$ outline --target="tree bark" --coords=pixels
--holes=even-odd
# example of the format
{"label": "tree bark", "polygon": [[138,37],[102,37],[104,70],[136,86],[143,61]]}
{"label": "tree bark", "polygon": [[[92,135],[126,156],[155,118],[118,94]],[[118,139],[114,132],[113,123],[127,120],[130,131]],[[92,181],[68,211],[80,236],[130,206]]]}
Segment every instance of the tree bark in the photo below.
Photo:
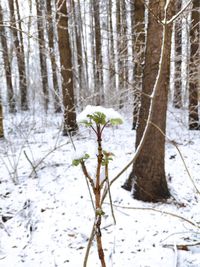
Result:
{"label": "tree bark", "polygon": [[192,130],[200,130],[200,121],[198,111],[198,91],[200,92],[199,70],[200,66],[200,59],[199,55],[200,51],[200,31],[199,27],[200,17],[200,11],[199,13],[200,4],[199,0],[193,0],[193,6],[191,20],[192,20],[191,24],[190,37],[190,55],[189,76],[189,129]]}
{"label": "tree bark", "polygon": [[52,72],[53,89],[54,93],[54,108],[56,113],[61,112],[61,105],[59,89],[57,74],[56,56],[55,52],[54,39],[54,26],[52,9],[51,2],[50,0],[46,0],[47,16],[47,25],[48,43],[49,47]]}
{"label": "tree bark", "polygon": [[62,78],[62,86],[63,102],[64,116],[64,120],[63,135],[67,135],[71,132],[75,133],[77,129],[76,118],[75,106],[74,101],[74,93],[73,80],[72,63],[72,59],[70,43],[69,37],[68,26],[68,16],[67,9],[66,0],[58,0],[58,12],[57,10],[58,21],[57,28],[58,26],[58,43],[60,55],[61,74]]}
{"label": "tree bark", "polygon": [[48,78],[47,66],[46,59],[45,43],[44,34],[43,11],[44,11],[44,0],[36,0],[37,19],[38,34],[39,44],[39,50],[40,64],[41,72],[42,86],[43,94],[44,106],[46,113],[48,109],[49,97]]}
{"label": "tree bark", "polygon": [[133,58],[134,69],[133,76],[134,74],[133,93],[134,94],[133,101],[133,119],[132,130],[136,129],[137,124],[138,120],[140,101],[140,96],[142,89],[142,78],[144,62],[145,50],[145,8],[144,3],[140,0],[135,0],[134,3],[134,14],[132,14],[133,18],[132,19],[132,34],[133,42],[132,46]]}
{"label": "tree bark", "polygon": [[0,96],[0,138],[3,138],[4,136],[3,119],[3,110],[1,98]]}
{"label": "tree bark", "polygon": [[[128,179],[124,185],[125,189],[133,189],[134,197],[139,200],[156,202],[168,198],[170,194],[167,186],[164,163],[165,157],[165,136],[160,132],[162,131],[165,135],[166,127],[166,118],[169,84],[170,62],[170,54],[172,26],[171,24],[163,26],[159,23],[157,21],[154,16],[159,17],[162,21],[164,13],[165,0],[160,1],[150,0],[149,5],[149,19],[147,33],[147,41],[145,57],[145,63],[143,75],[143,81],[142,92],[144,92],[141,97],[141,106],[139,114],[139,122],[136,134],[136,148],[138,147],[143,135],[149,113],[150,103],[151,99],[144,94],[152,95],[151,94],[155,85],[157,90],[153,100],[153,104],[151,112],[151,121],[146,133],[143,145],[139,154],[133,166],[133,169]],[[167,17],[171,17],[174,11],[174,4],[172,1],[169,5],[167,12]],[[157,37],[155,39],[155,31]],[[160,60],[162,56],[162,62]]]}
{"label": "tree bark", "polygon": [[0,25],[1,23],[0,30],[1,35],[0,33],[1,44],[3,51],[3,59],[5,74],[7,89],[7,99],[9,107],[9,112],[14,113],[16,112],[16,103],[14,93],[12,80],[11,65],[9,58],[9,54],[7,40],[6,32],[4,27],[3,14],[3,10],[1,4],[0,5]]}
{"label": "tree bark", "polygon": [[[181,76],[182,56],[182,17],[179,17],[175,22],[175,28],[174,26],[175,34],[175,41],[174,39],[175,45],[175,65],[174,84],[174,90],[173,103],[174,107],[180,109],[182,106],[182,80]],[[182,0],[177,0],[176,3],[176,12],[178,12],[181,10],[182,4]]]}
{"label": "tree bark", "polygon": [[100,20],[99,8],[100,9],[99,3],[100,5],[99,1],[93,0],[93,10],[94,18],[95,44],[95,60],[96,66],[95,71],[96,69],[95,78],[95,87],[96,101],[96,105],[101,105],[104,101],[103,82],[102,63],[102,46],[101,37]]}
{"label": "tree bark", "polygon": [[[16,5],[17,17],[17,21],[18,21],[16,24],[14,2],[13,0],[8,0],[9,4],[11,19],[13,38],[14,36],[14,43],[17,61],[19,76],[19,85],[21,100],[21,110],[25,111],[28,110],[28,106],[27,91],[28,90],[26,70],[25,57],[23,41],[22,30],[20,13],[19,8],[18,0],[15,0]],[[19,26],[19,30],[17,30],[17,29]],[[17,23],[18,25],[18,27],[17,28]]]}

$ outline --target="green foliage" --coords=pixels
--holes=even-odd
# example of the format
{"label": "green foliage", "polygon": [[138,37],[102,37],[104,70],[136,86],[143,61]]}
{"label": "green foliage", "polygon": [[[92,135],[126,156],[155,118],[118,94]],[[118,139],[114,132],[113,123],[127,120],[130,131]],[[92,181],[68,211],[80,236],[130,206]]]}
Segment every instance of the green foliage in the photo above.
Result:
{"label": "green foliage", "polygon": [[110,119],[110,123],[112,126],[116,126],[122,124],[123,123],[122,119],[118,118],[112,118],[114,119]]}
{"label": "green foliage", "polygon": [[73,160],[72,163],[73,166],[78,166],[81,162],[86,160],[90,157],[89,154],[86,153],[83,157],[76,159]]}
{"label": "green foliage", "polygon": [[103,126],[107,124],[109,124],[113,126],[115,126],[119,125],[123,123],[122,119],[118,118],[114,118],[109,120],[106,119],[106,115],[104,113],[100,112],[95,112],[92,114],[88,114],[87,116],[89,120],[84,120],[79,123],[84,124],[85,127],[91,127],[93,124],[94,123],[97,125],[103,125]]}
{"label": "green foliage", "polygon": [[109,161],[113,161],[113,158],[111,158],[115,155],[114,154],[110,152],[106,152],[104,149],[103,154],[104,156],[102,160],[102,166],[108,165]]}
{"label": "green foliage", "polygon": [[89,118],[90,118],[90,120],[94,121],[96,124],[101,125],[105,125],[106,123],[106,115],[103,113],[100,112],[96,112],[91,115],[90,114],[86,116]]}

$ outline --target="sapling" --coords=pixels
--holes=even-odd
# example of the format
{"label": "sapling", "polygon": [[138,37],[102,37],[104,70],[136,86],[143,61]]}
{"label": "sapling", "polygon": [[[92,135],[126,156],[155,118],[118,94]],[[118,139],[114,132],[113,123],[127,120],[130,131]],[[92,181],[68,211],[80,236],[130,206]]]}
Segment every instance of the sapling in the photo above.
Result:
{"label": "sapling", "polygon": [[[119,113],[111,109],[106,109],[102,107],[87,106],[85,110],[78,116],[78,122],[91,129],[94,133],[96,137],[97,147],[97,151],[96,160],[97,160],[95,177],[92,177],[89,173],[87,165],[86,167],[86,162],[90,155],[86,153],[79,156],[73,160],[73,165],[76,166],[80,165],[82,169],[84,175],[87,181],[92,189],[94,200],[93,206],[95,211],[95,217],[94,224],[88,248],[86,254],[88,257],[90,247],[93,239],[95,236],[98,250],[98,254],[102,267],[106,267],[105,259],[104,254],[102,243],[101,225],[102,217],[105,214],[102,207],[103,201],[103,197],[105,190],[108,190],[110,202],[111,202],[111,198],[109,180],[109,164],[113,159],[114,153],[104,150],[102,146],[103,130],[108,126],[116,126],[122,124],[122,119]],[[85,256],[84,265],[85,267],[87,262],[87,257]],[[112,214],[115,222],[114,214],[112,209]],[[102,173],[105,175],[102,177]],[[111,210],[112,208],[112,202],[111,204]]]}

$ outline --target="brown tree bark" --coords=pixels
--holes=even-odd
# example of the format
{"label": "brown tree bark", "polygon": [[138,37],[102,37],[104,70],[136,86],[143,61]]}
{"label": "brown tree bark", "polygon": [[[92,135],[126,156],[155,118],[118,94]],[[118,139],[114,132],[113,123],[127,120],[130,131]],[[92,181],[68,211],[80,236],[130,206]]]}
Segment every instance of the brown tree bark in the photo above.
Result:
{"label": "brown tree bark", "polygon": [[[175,45],[175,65],[174,84],[174,90],[173,103],[174,107],[180,109],[182,106],[182,81],[181,77],[182,55],[182,17],[179,17],[175,22],[175,28],[174,26],[175,36],[175,41],[174,39]],[[182,0],[177,0],[176,3],[176,12],[178,12],[181,10],[182,4]]]}
{"label": "brown tree bark", "polygon": [[191,18],[192,22],[191,21],[190,40],[190,55],[189,76],[189,129],[192,130],[200,130],[200,121],[198,111],[198,95],[200,91],[199,73],[200,65],[200,59],[199,55],[200,51],[200,30],[199,26],[200,20],[200,14],[199,10],[200,6],[200,1],[198,0],[193,0],[193,6]]}
{"label": "brown tree bark", "polygon": [[64,120],[63,135],[67,135],[71,132],[76,132],[77,128],[76,120],[76,116],[74,100],[73,74],[72,69],[72,59],[70,43],[69,37],[68,26],[68,16],[67,9],[66,0],[59,0],[57,4],[57,9],[58,7],[57,13],[58,21],[57,25],[58,29],[58,43],[60,55],[61,74],[62,78],[62,86],[63,102],[64,116]]}
{"label": "brown tree bark", "polygon": [[93,5],[94,23],[94,28],[95,34],[94,32],[95,40],[95,60],[96,66],[95,71],[95,87],[96,101],[96,105],[101,105],[104,101],[103,81],[102,64],[102,46],[101,37],[100,20],[100,16],[99,12],[100,7],[99,5],[99,1],[93,0],[92,1]]}
{"label": "brown tree bark", "polygon": [[54,108],[56,113],[59,112],[61,112],[61,107],[60,98],[59,87],[58,83],[57,72],[56,57],[54,43],[54,25],[52,9],[51,2],[50,0],[46,0],[47,18],[47,27],[48,41],[50,58],[51,62],[52,74],[53,87],[54,95]]}
{"label": "brown tree bark", "polygon": [[17,19],[18,22],[16,24],[15,11],[14,0],[9,0],[9,5],[11,21],[11,28],[13,36],[14,42],[13,42],[15,50],[17,61],[18,70],[19,76],[19,87],[21,99],[21,109],[25,111],[28,110],[27,89],[27,78],[26,73],[25,56],[24,49],[22,32],[21,19],[19,9],[18,0],[15,0],[16,5]]}
{"label": "brown tree bark", "polygon": [[3,62],[4,66],[5,74],[7,89],[7,99],[9,108],[9,112],[13,113],[16,112],[16,103],[14,93],[12,80],[11,65],[9,58],[9,54],[7,40],[6,32],[4,27],[3,14],[3,10],[0,2],[0,25],[1,23],[0,29],[0,33],[1,45],[3,50],[2,55],[3,53]]}
{"label": "brown tree bark", "polygon": [[140,96],[142,89],[142,78],[144,62],[145,50],[145,6],[142,0],[135,0],[134,3],[134,12],[132,12],[132,34],[133,42],[132,46],[133,52],[133,59],[134,69],[133,76],[134,74],[133,92],[134,96],[133,97],[133,120],[132,129],[136,129],[137,124],[138,120],[140,101]]}
{"label": "brown tree bark", "polygon": [[[170,194],[167,186],[164,163],[165,157],[165,136],[164,136],[166,129],[166,117],[168,97],[169,85],[170,61],[170,53],[171,41],[172,25],[170,24],[164,26],[164,32],[163,27],[155,18],[155,16],[162,20],[164,15],[164,8],[166,1],[162,0],[159,1],[151,0],[149,2],[149,19],[147,33],[147,40],[145,58],[145,63],[143,75],[143,81],[142,92],[149,95],[153,92],[153,88],[156,88],[156,93],[154,96],[151,112],[151,121],[146,133],[140,153],[136,159],[131,173],[128,179],[124,185],[125,189],[134,190],[134,197],[139,200],[156,202],[168,198]],[[141,106],[139,114],[139,122],[136,134],[136,149],[141,141],[149,114],[150,102],[150,98],[142,94],[141,99]],[[167,10],[167,17],[171,17],[174,12],[174,2],[171,1]],[[162,61],[160,61],[161,55],[162,57]]]}
{"label": "brown tree bark", "polygon": [[37,19],[38,34],[39,48],[40,67],[41,71],[42,87],[43,95],[44,107],[46,112],[48,108],[49,98],[48,77],[47,65],[46,60],[46,52],[45,45],[44,32],[43,13],[42,11],[44,11],[44,0],[36,0]]}

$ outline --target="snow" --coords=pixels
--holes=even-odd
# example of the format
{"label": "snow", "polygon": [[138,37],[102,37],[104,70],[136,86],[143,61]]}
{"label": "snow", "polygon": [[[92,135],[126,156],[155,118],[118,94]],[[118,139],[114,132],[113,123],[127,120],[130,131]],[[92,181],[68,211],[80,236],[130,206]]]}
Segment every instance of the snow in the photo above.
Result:
{"label": "snow", "polygon": [[111,119],[121,119],[122,121],[124,120],[120,113],[116,111],[112,108],[106,108],[101,106],[97,106],[87,105],[85,109],[77,116],[77,122],[80,123],[85,120],[89,120],[88,119],[87,115],[91,115],[95,113],[95,112],[99,112],[105,114],[106,116],[106,120],[109,121]]}
{"label": "snow", "polygon": [[[87,244],[93,223],[94,215],[85,179],[79,166],[75,167],[71,164],[74,157],[73,145],[68,138],[61,135],[61,119],[58,115],[50,114],[44,120],[39,113],[33,116],[22,115],[13,115],[5,121],[6,139],[0,141],[0,216],[0,267],[66,267],[82,267]],[[165,203],[145,203],[133,199],[130,193],[120,188],[130,173],[130,168],[112,185],[111,190],[116,222],[114,226],[108,198],[102,208],[105,213],[102,222],[102,235],[107,267],[196,267],[200,266],[200,249],[198,244],[200,239],[199,222],[200,198],[193,185],[177,150],[172,143],[166,142],[166,173],[170,190],[173,197]],[[186,165],[196,185],[200,190],[200,160],[200,137],[198,131],[188,131],[184,111],[169,110],[167,136],[178,144]],[[123,124],[118,127],[108,127],[104,129],[103,144],[102,148],[115,154],[109,168],[110,180],[118,173],[132,157],[134,151],[135,131],[131,131],[131,111],[124,116]],[[90,156],[86,163],[89,173],[94,174],[96,163],[95,146],[96,138],[93,132],[80,126],[79,134],[72,137],[77,153],[87,152]],[[91,249],[88,261],[88,267],[100,267],[95,241]],[[105,113],[108,119],[115,117],[119,118],[119,113],[98,107],[99,111]],[[178,249],[177,245],[185,244],[197,244],[190,247],[188,251]],[[86,113],[79,116],[79,121],[84,119],[86,115],[91,113],[94,107],[89,106]],[[14,176],[18,178],[19,184],[12,183]],[[187,221],[169,214],[178,215],[187,219]],[[36,166],[34,172],[32,166]]]}

